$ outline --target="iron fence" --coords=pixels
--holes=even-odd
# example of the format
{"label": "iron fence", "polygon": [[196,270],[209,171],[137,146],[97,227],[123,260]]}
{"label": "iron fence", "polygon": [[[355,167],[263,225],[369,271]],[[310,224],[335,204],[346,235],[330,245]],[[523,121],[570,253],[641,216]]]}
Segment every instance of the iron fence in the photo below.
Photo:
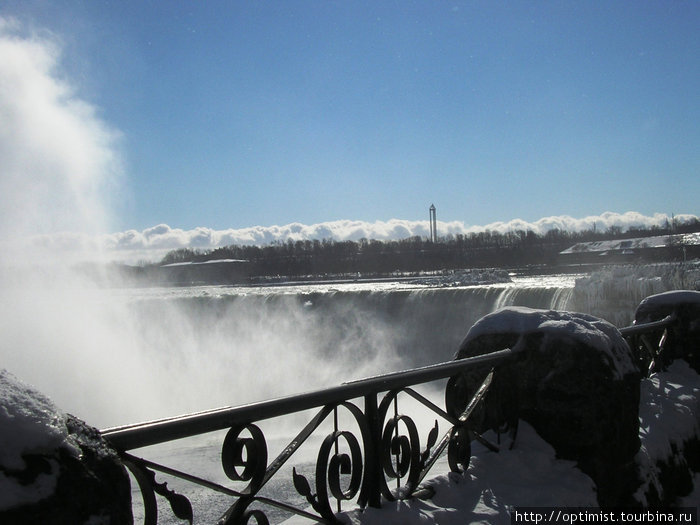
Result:
{"label": "iron fence", "polygon": [[[503,349],[487,354],[363,379],[316,391],[234,407],[227,407],[171,418],[103,430],[102,434],[119,452],[124,463],[137,482],[144,502],[144,525],[156,525],[158,521],[158,495],[168,501],[175,517],[193,524],[193,510],[189,499],[157,479],[157,472],[178,478],[230,497],[230,506],[222,512],[217,524],[232,525],[252,523],[269,524],[268,508],[274,508],[321,523],[338,523],[336,513],[341,511],[341,502],[349,502],[360,507],[380,507],[382,502],[430,495],[430,488],[421,484],[445,450],[450,471],[466,472],[471,456],[471,442],[475,439],[496,452],[500,447],[478,434],[468,420],[487,392],[498,366],[515,355],[512,349]],[[134,449],[214,432],[228,429],[221,448],[221,465],[227,478],[243,488],[234,488],[136,456]],[[294,467],[291,474],[293,487],[305,503],[301,505],[263,495],[261,491],[326,420],[332,420],[333,430],[321,440],[311,481]],[[455,377],[475,366],[488,370],[481,385],[460,415],[451,414],[412,387]],[[670,329],[677,320],[674,315],[659,321],[620,329],[638,356],[640,367],[649,372],[661,364]],[[263,420],[314,410],[309,421],[273,460],[269,461],[267,440],[259,425]],[[406,394],[446,422],[448,428],[441,437],[437,420],[422,444],[415,419],[398,411],[399,394]],[[339,416],[341,410],[353,424],[353,429],[342,428]],[[513,440],[517,429],[509,428]]]}

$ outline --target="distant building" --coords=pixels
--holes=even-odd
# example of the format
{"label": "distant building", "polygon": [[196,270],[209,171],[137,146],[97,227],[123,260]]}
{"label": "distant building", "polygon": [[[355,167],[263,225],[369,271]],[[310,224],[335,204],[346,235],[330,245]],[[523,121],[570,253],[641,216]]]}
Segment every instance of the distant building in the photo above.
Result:
{"label": "distant building", "polygon": [[646,262],[693,259],[700,257],[700,233],[690,233],[626,239],[578,243],[559,253],[561,262],[571,264],[594,263]]}
{"label": "distant building", "polygon": [[178,285],[234,284],[247,282],[250,275],[251,266],[249,261],[234,259],[214,259],[200,262],[186,262],[163,265],[157,268],[157,280],[163,283]]}
{"label": "distant building", "polygon": [[437,242],[437,232],[436,213],[436,209],[433,203],[429,208],[430,220],[430,241],[434,243]]}

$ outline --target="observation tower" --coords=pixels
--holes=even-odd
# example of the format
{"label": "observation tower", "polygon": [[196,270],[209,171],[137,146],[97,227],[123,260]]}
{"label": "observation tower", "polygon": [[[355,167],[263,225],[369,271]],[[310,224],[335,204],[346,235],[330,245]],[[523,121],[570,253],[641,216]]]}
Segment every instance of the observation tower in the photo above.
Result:
{"label": "observation tower", "polygon": [[430,241],[434,243],[437,242],[437,232],[436,213],[436,209],[433,203],[429,208],[430,220]]}

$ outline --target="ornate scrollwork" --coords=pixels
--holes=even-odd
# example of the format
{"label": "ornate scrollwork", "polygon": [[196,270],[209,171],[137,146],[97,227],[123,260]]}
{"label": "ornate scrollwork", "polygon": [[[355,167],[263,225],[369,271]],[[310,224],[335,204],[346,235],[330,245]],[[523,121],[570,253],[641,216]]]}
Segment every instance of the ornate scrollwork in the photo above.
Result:
{"label": "ornate scrollwork", "polygon": [[[386,394],[379,408],[379,420],[384,421],[391,406],[394,405],[394,415],[386,421],[382,434],[380,455],[383,471],[386,477],[381,480],[381,493],[390,501],[407,496],[415,490],[421,477],[421,473],[430,455],[430,451],[437,441],[438,431],[438,424],[431,430],[427,439],[425,451],[421,452],[420,440],[416,424],[409,416],[398,413],[397,398],[400,391],[393,391]],[[395,491],[391,490],[385,478],[397,480],[397,486]],[[403,479],[407,479],[403,486],[400,485]],[[404,428],[406,434],[401,433]]]}
{"label": "ornate scrollwork", "polygon": [[251,511],[246,512],[243,516],[244,521],[242,523],[248,524],[252,518],[258,525],[269,525],[269,521],[266,515],[260,509],[256,509]]}
{"label": "ornate scrollwork", "polygon": [[[330,502],[331,497],[339,502],[354,499],[362,489],[363,483],[364,462],[368,456],[368,449],[371,445],[369,429],[364,414],[353,404],[345,402],[339,405],[349,410],[358,424],[362,438],[362,446],[356,436],[350,431],[336,429],[325,438],[319,450],[315,473],[315,482],[316,494],[313,494],[308,480],[294,469],[293,474],[294,485],[298,493],[305,497],[314,509],[324,518],[330,521],[336,521]],[[342,448],[350,452],[340,452],[342,443],[346,445]]]}
{"label": "ornate scrollwork", "polygon": [[191,504],[188,498],[168,488],[166,482],[158,483],[155,478],[155,472],[145,467],[137,458],[131,457],[124,457],[123,463],[133,475],[137,482],[142,495],[144,506],[144,525],[156,525],[158,512],[155,494],[161,495],[168,501],[175,516],[182,520],[186,520],[192,525],[193,521],[193,512]]}
{"label": "ornate scrollwork", "polygon": [[[419,463],[420,457],[420,441],[417,428],[414,422],[410,417],[403,415],[396,415],[387,422],[382,435],[382,445],[381,449],[382,465],[385,473],[389,478],[400,480],[408,476],[408,487],[417,479],[420,467]],[[405,426],[408,436],[400,434],[400,426],[401,422]],[[386,498],[393,499],[391,493],[385,493]]]}
{"label": "ornate scrollwork", "polygon": [[[259,489],[264,478],[268,459],[266,440],[260,428],[253,424],[233,426],[228,432],[223,443],[221,459],[223,468],[228,478],[234,481],[251,481],[244,492],[254,493]],[[251,437],[240,437],[244,430],[247,430]]]}
{"label": "ornate scrollwork", "polygon": [[[340,501],[353,499],[357,494],[360,488],[363,468],[361,448],[357,438],[351,433],[347,431],[336,431],[325,438],[320,450],[316,470],[317,487],[319,491],[319,497],[328,499],[326,484],[331,490],[331,494],[335,499]],[[337,452],[330,456],[332,449],[338,445],[342,437],[350,450],[350,454]],[[350,475],[349,483],[345,491],[341,485],[341,477]]]}
{"label": "ornate scrollwork", "polygon": [[[256,424],[232,426],[227,433],[222,448],[221,459],[223,469],[228,478],[234,481],[249,482],[248,486],[243,490],[243,494],[219,521],[218,525],[246,525],[253,522],[259,525],[269,525],[269,520],[263,511],[258,509],[248,510],[249,506],[255,501],[255,495],[264,483],[268,460],[267,444],[263,432]],[[248,433],[250,437],[244,437],[244,432]]]}
{"label": "ornate scrollwork", "polygon": [[269,521],[265,513],[259,509],[248,510],[248,506],[255,501],[253,497],[241,497],[236,503],[217,523],[217,525],[248,525],[253,520],[258,525],[269,525]]}
{"label": "ornate scrollwork", "polygon": [[450,432],[450,438],[448,444],[448,461],[451,471],[459,473],[463,473],[468,469],[471,457],[471,439],[470,430],[465,426],[454,426]]}
{"label": "ornate scrollwork", "polygon": [[[263,403],[255,407],[233,407],[139,425],[109,429],[103,433],[121,452],[124,462],[138,482],[144,499],[145,525],[156,525],[158,516],[156,493],[168,500],[176,517],[192,522],[192,510],[189,500],[155,480],[155,471],[187,481],[229,496],[233,499],[218,523],[222,525],[270,525],[266,513],[256,507],[267,505],[314,520],[337,523],[334,512],[342,511],[342,502],[355,499],[360,507],[381,505],[382,496],[390,500],[424,496],[431,491],[418,487],[447,448],[450,468],[464,472],[469,466],[471,440],[477,440],[493,450],[499,449],[478,433],[472,421],[481,408],[494,376],[493,367],[475,392],[460,387],[465,368],[473,362],[458,366],[448,363],[351,382],[330,389]],[[221,452],[222,467],[229,479],[248,486],[234,488],[128,454],[126,450],[225,428],[232,425],[225,437]],[[260,493],[300,447],[325,424],[332,413],[333,429],[322,441],[315,466],[315,479],[312,484],[296,470],[292,470],[294,488],[309,502],[315,512],[292,503],[275,500]],[[256,416],[263,421],[316,407],[319,411],[269,465],[268,448],[264,434],[254,422]],[[410,396],[453,426],[438,440],[439,427],[437,421],[428,434],[423,451],[415,419],[398,412],[398,395]],[[421,384],[454,372],[458,374],[448,381],[446,411],[410,387],[412,381]],[[497,405],[501,410],[494,419],[499,425],[494,428],[500,435],[507,432],[513,440],[517,429],[517,404],[509,398]],[[343,408],[352,414],[351,430],[339,429],[338,412]],[[477,363],[502,361],[513,352],[504,350],[491,356],[484,356]],[[339,400],[364,398],[364,411],[350,401]],[[379,403],[380,393],[389,390]],[[333,509],[333,498],[337,503],[337,510]]]}

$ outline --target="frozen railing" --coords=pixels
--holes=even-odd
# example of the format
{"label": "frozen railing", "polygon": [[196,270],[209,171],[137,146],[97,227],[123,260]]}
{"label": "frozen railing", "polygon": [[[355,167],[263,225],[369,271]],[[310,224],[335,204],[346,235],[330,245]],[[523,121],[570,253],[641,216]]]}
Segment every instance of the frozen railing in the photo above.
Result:
{"label": "frozen railing", "polygon": [[[341,503],[348,500],[361,507],[380,507],[382,502],[430,494],[430,490],[420,484],[446,448],[449,469],[462,473],[469,465],[472,440],[477,440],[496,452],[499,447],[476,433],[468,420],[487,391],[498,366],[515,354],[510,348],[488,354],[367,378],[316,391],[234,407],[223,408],[155,421],[103,430],[102,434],[119,452],[124,463],[136,479],[143,498],[145,525],[155,525],[158,521],[157,493],[168,501],[175,517],[193,523],[193,511],[189,499],[156,480],[156,471],[231,497],[230,507],[221,511],[219,524],[269,523],[267,512],[269,507],[324,523],[337,523],[336,513],[342,510]],[[221,450],[222,467],[227,478],[246,486],[236,489],[135,456],[130,450],[228,429]],[[291,474],[293,486],[305,502],[302,506],[263,495],[261,491],[323,423],[332,418],[332,430],[323,440],[317,455],[312,483],[294,467]],[[459,417],[443,409],[411,387],[454,377],[475,366],[490,370]],[[669,328],[677,321],[674,315],[662,320],[620,329],[638,356],[641,368],[653,369],[663,356]],[[268,445],[258,422],[315,409],[315,414],[274,460],[268,462]],[[429,432],[423,448],[415,420],[398,411],[398,398],[403,392],[447,422],[447,430],[440,440],[438,421]],[[353,421],[352,430],[342,429],[340,411],[347,413],[345,420]],[[516,424],[509,429],[514,440]]]}

